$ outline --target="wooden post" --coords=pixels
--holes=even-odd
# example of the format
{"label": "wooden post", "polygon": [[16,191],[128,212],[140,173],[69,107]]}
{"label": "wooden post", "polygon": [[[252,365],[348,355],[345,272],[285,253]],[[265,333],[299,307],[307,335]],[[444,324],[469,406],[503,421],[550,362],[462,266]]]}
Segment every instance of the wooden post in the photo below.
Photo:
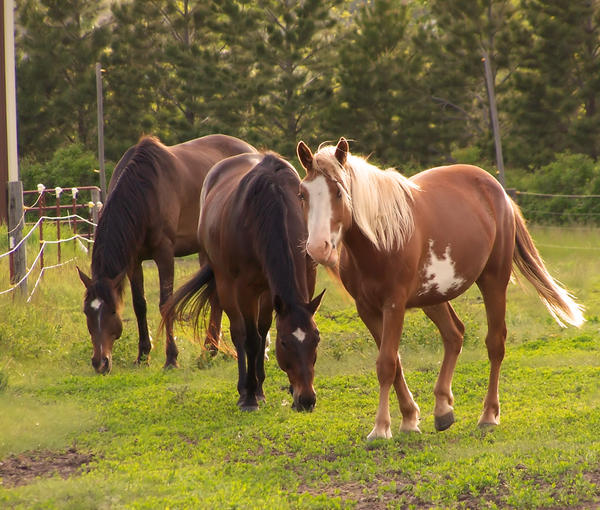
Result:
{"label": "wooden post", "polygon": [[[23,198],[23,187],[21,181],[8,181],[8,206],[9,220],[8,224],[9,230],[9,249],[13,249],[23,238],[24,217]],[[11,283],[15,284],[21,280],[25,275],[27,271],[26,258],[26,243],[23,243],[15,252],[12,256],[11,273]],[[18,291],[22,297],[27,294],[27,278],[18,286]]]}
{"label": "wooden post", "polygon": [[488,93],[491,120],[495,146],[496,160],[499,173],[499,180],[502,186],[505,187],[505,183],[504,166],[500,132],[497,109],[495,98],[495,89],[491,67],[490,59],[487,51],[484,51],[484,55],[483,59],[485,70],[485,75]]}
{"label": "wooden post", "polygon": [[106,181],[104,155],[104,134],[103,111],[102,73],[101,63],[96,63],[96,78],[97,100],[97,113],[98,135],[98,153],[100,177],[101,201],[104,203],[106,199]]}
{"label": "wooden post", "polygon": [[40,220],[39,229],[39,247],[42,252],[40,256],[40,268],[43,269],[44,265],[44,253],[43,251],[44,247],[43,240],[44,242],[43,235],[43,224],[44,220],[42,218],[45,214],[45,195],[46,191],[44,189],[41,193],[39,204],[39,216]]}
{"label": "wooden post", "polygon": [[[100,192],[96,189],[92,189],[91,194],[92,201],[94,205],[92,208],[92,220],[95,225],[99,224],[98,223],[99,217],[99,208],[97,204],[100,200]],[[96,228],[94,225],[93,230],[93,237],[95,237]]]}
{"label": "wooden post", "polygon": [[[61,240],[61,221],[60,219],[61,215],[60,198],[60,194],[57,190],[56,195],[56,218],[57,216],[56,225],[56,233],[57,241]],[[58,264],[62,263],[61,262],[61,244],[62,243],[58,242],[56,246],[57,246],[57,256]]]}

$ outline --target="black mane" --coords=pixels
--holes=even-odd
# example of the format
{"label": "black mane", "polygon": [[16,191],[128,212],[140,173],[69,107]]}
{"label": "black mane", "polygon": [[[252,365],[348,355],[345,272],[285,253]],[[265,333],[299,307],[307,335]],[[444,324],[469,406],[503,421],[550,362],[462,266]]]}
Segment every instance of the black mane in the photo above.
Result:
{"label": "black mane", "polygon": [[299,284],[296,279],[294,252],[298,247],[291,246],[290,231],[290,223],[297,215],[289,214],[289,206],[296,203],[296,193],[289,188],[301,181],[294,169],[284,160],[274,153],[266,153],[261,162],[241,180],[239,189],[244,190],[247,215],[244,226],[255,233],[254,249],[259,257],[273,295],[278,294],[285,303],[292,304],[302,300]]}
{"label": "black mane", "polygon": [[127,269],[133,256],[143,242],[152,213],[158,206],[157,185],[160,169],[169,168],[169,164],[164,147],[155,137],[145,137],[137,145],[131,158],[119,177],[102,210],[96,231],[92,257],[92,278],[96,280],[102,278],[115,278]]}

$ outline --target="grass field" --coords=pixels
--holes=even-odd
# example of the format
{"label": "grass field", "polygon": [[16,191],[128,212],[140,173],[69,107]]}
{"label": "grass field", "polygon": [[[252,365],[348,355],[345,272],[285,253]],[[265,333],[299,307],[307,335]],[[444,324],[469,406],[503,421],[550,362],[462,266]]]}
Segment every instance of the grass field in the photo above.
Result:
{"label": "grass field", "polygon": [[[537,228],[531,230],[552,274],[561,279],[586,307],[587,322],[580,330],[557,327],[529,285],[509,287],[507,351],[500,382],[501,424],[489,433],[476,427],[488,381],[484,309],[476,287],[453,303],[468,330],[454,380],[456,422],[450,430],[437,434],[433,424],[433,389],[442,355],[440,339],[421,311],[409,312],[401,349],[407,380],[422,411],[421,434],[400,434],[400,412],[392,395],[392,441],[365,441],[373,424],[378,398],[374,343],[357,317],[352,301],[322,272],[317,289],[329,288],[317,317],[322,339],[316,369],[317,406],[312,414],[292,411],[286,376],[278,367],[273,355],[267,363],[266,402],[257,413],[241,413],[236,406],[236,362],[221,355],[213,360],[204,355],[187,328],[178,328],[181,369],[163,372],[164,342],[158,335],[158,289],[155,267],[146,264],[146,291],[156,344],[149,367],[134,367],[138,339],[129,294],[126,298],[124,336],[115,343],[112,374],[98,377],[90,365],[91,347],[82,310],[83,289],[73,265],[47,272],[31,303],[24,304],[0,295],[0,508],[282,508],[600,508],[600,230]],[[178,284],[196,269],[193,258],[176,264]],[[0,263],[0,291],[7,287],[5,258]],[[89,261],[79,253],[79,264],[88,267]]]}

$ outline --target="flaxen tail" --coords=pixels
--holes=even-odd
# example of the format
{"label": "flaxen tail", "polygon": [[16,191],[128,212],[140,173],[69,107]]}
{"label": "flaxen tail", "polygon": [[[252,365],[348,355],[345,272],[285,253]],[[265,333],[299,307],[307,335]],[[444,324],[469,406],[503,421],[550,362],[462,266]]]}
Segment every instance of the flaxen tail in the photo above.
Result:
{"label": "flaxen tail", "polygon": [[550,313],[560,326],[565,327],[565,323],[578,327],[582,325],[585,320],[583,316],[583,307],[574,301],[574,297],[549,274],[539,253],[526,227],[524,218],[518,206],[512,201],[516,224],[516,243],[513,257],[513,261],[520,271],[533,286]]}
{"label": "flaxen tail", "polygon": [[194,323],[194,331],[197,337],[200,330],[199,320],[201,316],[204,316],[209,306],[209,299],[216,290],[216,284],[213,270],[209,265],[205,265],[188,281],[175,291],[171,297],[162,308],[162,323],[175,320]]}

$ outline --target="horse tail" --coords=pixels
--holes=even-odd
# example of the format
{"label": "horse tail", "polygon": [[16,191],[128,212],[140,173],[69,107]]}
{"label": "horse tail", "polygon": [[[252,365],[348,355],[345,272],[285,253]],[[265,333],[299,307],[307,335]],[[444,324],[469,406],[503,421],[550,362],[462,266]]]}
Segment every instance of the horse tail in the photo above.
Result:
{"label": "horse tail", "polygon": [[512,206],[515,214],[516,228],[516,240],[513,258],[513,262],[524,276],[534,287],[543,303],[560,326],[565,328],[565,323],[575,326],[580,327],[585,320],[583,316],[583,307],[575,301],[573,296],[558,282],[549,274],[539,253],[528,231],[522,214],[519,207],[511,200]]}
{"label": "horse tail", "polygon": [[178,288],[162,308],[162,317],[161,326],[168,322],[175,320],[186,322],[193,322],[194,326],[194,331],[197,337],[200,329],[199,320],[201,316],[205,316],[209,304],[209,300],[216,290],[216,283],[213,269],[207,264],[200,269],[191,279]]}

